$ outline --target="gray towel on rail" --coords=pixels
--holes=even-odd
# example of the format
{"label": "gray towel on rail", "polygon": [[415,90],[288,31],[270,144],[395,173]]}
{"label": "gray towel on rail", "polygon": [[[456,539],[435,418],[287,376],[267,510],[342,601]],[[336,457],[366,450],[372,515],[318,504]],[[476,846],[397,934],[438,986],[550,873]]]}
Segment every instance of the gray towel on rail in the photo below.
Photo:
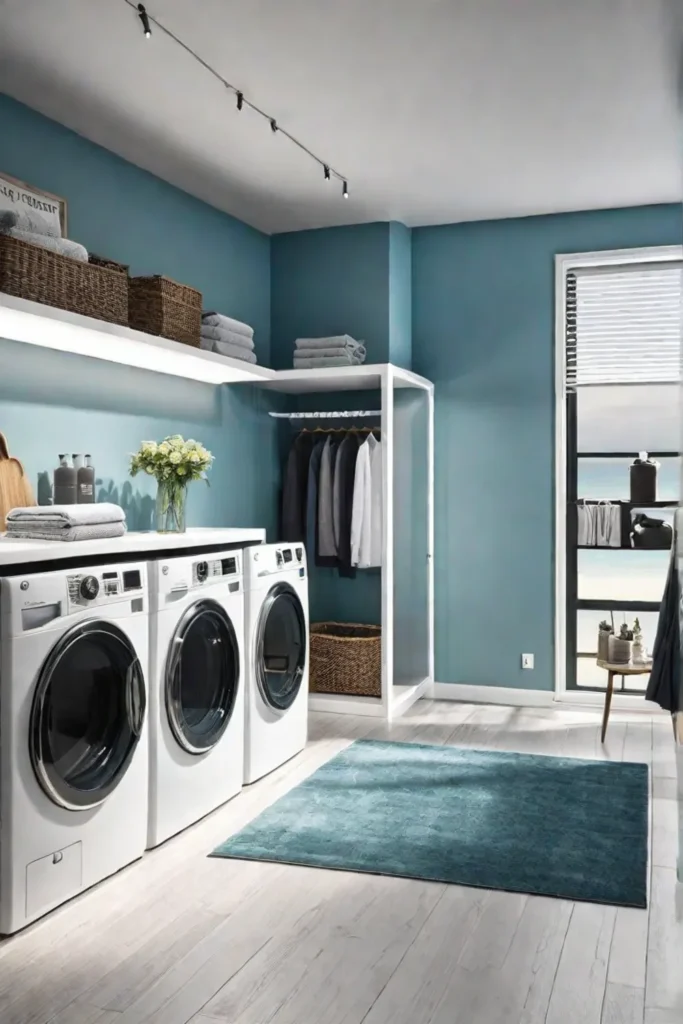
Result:
{"label": "gray towel on rail", "polygon": [[229,344],[242,347],[248,350],[254,350],[254,345],[253,338],[247,336],[222,327],[211,326],[203,323],[201,327],[201,336],[212,340],[219,341]]}
{"label": "gray towel on rail", "polygon": [[252,327],[247,324],[234,319],[214,311],[207,311],[202,314],[202,320],[205,325],[217,327],[251,338],[253,337],[254,331]]}
{"label": "gray towel on rail", "polygon": [[81,244],[71,240],[23,231],[16,229],[4,230],[0,227],[0,233],[74,259],[83,262],[88,262],[88,252]]}
{"label": "gray towel on rail", "polygon": [[7,523],[7,529],[6,538],[54,541],[63,542],[91,540],[120,537],[126,533],[126,526],[125,522],[95,523],[70,527],[63,523],[52,528],[47,524],[43,525],[39,520],[34,524],[23,522]]}
{"label": "gray towel on rail", "polygon": [[293,363],[294,368],[299,369],[327,368],[360,365],[364,362],[364,359],[359,357],[346,356],[315,358],[317,357],[305,358],[307,357],[294,356]]}
{"label": "gray towel on rail", "polygon": [[21,524],[23,528],[30,524],[37,524],[41,529],[73,527],[96,524],[96,525],[125,522],[125,513],[121,507],[113,503],[96,503],[21,507],[12,508],[6,517],[7,525],[14,524]]}
{"label": "gray towel on rail", "polygon": [[325,349],[329,348],[354,350],[362,346],[362,343],[357,341],[348,335],[336,336],[316,338],[298,338],[295,343],[296,349]]}

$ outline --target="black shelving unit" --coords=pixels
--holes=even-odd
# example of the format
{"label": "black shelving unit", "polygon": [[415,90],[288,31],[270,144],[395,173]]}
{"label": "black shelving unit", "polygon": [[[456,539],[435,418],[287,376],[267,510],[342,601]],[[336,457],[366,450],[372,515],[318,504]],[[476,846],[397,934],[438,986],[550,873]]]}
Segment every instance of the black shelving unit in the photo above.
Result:
{"label": "black shelving unit", "polygon": [[[577,686],[577,658],[595,658],[596,654],[577,651],[577,612],[582,611],[609,611],[636,614],[647,612],[659,613],[660,602],[581,599],[578,595],[578,550],[603,551],[638,551],[630,546],[631,514],[634,509],[652,509],[675,508],[680,504],[676,501],[658,501],[650,503],[636,503],[621,498],[611,502],[621,507],[621,527],[622,547],[578,546],[578,462],[583,459],[612,459],[631,460],[638,454],[634,452],[577,452],[577,413],[576,392],[569,389],[566,398],[567,426],[567,475],[566,486],[567,506],[566,529],[566,687],[571,690],[604,692],[600,688],[582,687]],[[648,456],[657,460],[679,458],[681,453],[674,451],[651,451]],[[585,503],[598,505],[601,501],[589,498]],[[641,692],[624,687],[624,692]]]}

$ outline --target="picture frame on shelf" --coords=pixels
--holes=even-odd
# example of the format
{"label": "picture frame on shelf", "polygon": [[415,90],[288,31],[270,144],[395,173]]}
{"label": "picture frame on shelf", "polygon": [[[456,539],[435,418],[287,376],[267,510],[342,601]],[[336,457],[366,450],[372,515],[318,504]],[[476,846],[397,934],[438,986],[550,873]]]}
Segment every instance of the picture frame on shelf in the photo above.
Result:
{"label": "picture frame on shelf", "polygon": [[68,237],[67,230],[67,200],[61,197],[42,189],[37,188],[0,170],[0,214],[4,212],[28,213],[35,225],[42,224],[47,230],[38,233],[50,234],[54,236]]}

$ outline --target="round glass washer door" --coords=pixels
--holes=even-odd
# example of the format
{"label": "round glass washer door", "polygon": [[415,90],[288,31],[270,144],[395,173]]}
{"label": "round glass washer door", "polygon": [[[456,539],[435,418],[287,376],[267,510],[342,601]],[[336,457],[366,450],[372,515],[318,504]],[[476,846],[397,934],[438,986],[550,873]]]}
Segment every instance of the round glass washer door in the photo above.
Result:
{"label": "round glass washer door", "polygon": [[292,706],[301,688],[305,669],[307,652],[307,632],[304,610],[296,591],[286,583],[278,583],[269,591],[261,608],[256,634],[255,657],[255,670],[257,682],[263,700],[273,710],[283,712]]}
{"label": "round glass washer door", "polygon": [[102,804],[122,780],[140,739],[146,707],[144,675],[134,647],[125,633],[112,622],[90,620],[75,626],[64,634],[52,649],[39,672],[30,715],[29,748],[33,770],[42,788],[54,803],[70,810],[82,810]]}
{"label": "round glass washer door", "polygon": [[190,753],[199,755],[211,749],[225,732],[234,710],[240,678],[240,660],[238,640],[230,617],[221,605],[211,600],[201,600],[187,609],[176,628],[168,658],[166,676],[166,706],[169,723],[176,740],[183,749]]}

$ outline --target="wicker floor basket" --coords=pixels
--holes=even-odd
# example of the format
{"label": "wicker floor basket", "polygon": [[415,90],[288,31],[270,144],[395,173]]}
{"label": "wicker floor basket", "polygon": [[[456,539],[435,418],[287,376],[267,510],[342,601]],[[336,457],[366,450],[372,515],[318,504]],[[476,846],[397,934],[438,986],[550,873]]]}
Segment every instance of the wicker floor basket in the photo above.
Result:
{"label": "wicker floor basket", "polygon": [[381,697],[381,626],[326,622],[310,624],[310,658],[309,687],[311,692],[344,694],[358,696]]}
{"label": "wicker floor basket", "polygon": [[129,296],[129,322],[131,327],[196,347],[200,344],[202,296],[199,291],[161,276],[152,277],[134,277],[130,279]]}
{"label": "wicker floor basket", "polygon": [[9,236],[0,234],[0,292],[114,323],[123,324],[128,323],[128,276],[121,271],[77,260]]}

